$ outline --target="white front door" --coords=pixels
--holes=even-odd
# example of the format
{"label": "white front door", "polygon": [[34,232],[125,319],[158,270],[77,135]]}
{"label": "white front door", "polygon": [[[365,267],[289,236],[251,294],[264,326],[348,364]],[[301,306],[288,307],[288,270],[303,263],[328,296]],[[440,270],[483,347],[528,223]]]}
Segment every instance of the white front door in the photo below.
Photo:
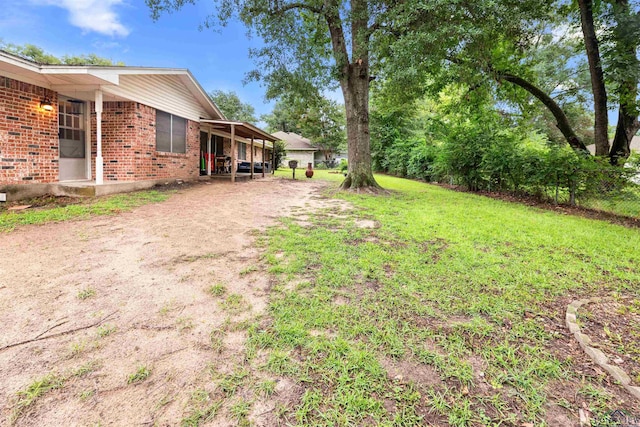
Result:
{"label": "white front door", "polygon": [[60,99],[59,106],[59,181],[66,181],[87,179],[86,155],[88,154],[85,145],[85,133],[84,102],[65,99]]}

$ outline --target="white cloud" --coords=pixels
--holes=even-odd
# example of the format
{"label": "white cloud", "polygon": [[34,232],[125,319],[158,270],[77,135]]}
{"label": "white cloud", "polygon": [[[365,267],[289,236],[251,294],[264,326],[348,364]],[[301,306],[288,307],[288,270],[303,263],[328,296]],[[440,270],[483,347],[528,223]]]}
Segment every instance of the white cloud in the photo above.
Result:
{"label": "white cloud", "polygon": [[111,36],[126,36],[131,32],[119,20],[118,14],[113,9],[118,5],[122,3],[123,0],[36,0],[37,3],[55,6],[65,9],[69,12],[69,20],[71,24],[85,31],[90,31]]}

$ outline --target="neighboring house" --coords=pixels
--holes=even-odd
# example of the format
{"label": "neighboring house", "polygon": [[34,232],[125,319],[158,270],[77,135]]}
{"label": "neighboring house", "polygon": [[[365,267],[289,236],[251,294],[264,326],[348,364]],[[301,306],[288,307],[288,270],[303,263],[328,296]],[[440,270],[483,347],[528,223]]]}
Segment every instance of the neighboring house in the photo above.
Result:
{"label": "neighboring house", "polygon": [[[640,153],[640,136],[637,135],[632,138],[630,145],[630,149],[632,153],[634,152],[639,153]],[[636,184],[640,185],[640,174],[639,174],[634,177],[630,179]],[[591,154],[595,154],[595,144],[592,144],[587,147],[591,153]]]}
{"label": "neighboring house", "polygon": [[[630,148],[632,152],[636,152],[640,153],[640,136],[637,135],[632,138],[630,145]],[[587,147],[591,154],[595,154],[595,144],[592,144],[588,146]]]}
{"label": "neighboring house", "polygon": [[[344,151],[336,152],[332,153],[331,159],[329,159],[329,166],[337,167],[343,159],[348,161],[348,154],[346,150]],[[316,152],[314,157],[315,165],[321,164],[325,164],[326,162],[325,156],[322,150]]]}
{"label": "neighboring house", "polygon": [[279,131],[272,134],[275,138],[283,141],[285,145],[286,153],[284,160],[284,166],[287,166],[287,162],[290,160],[298,160],[298,168],[306,168],[308,163],[315,164],[314,159],[315,153],[318,152],[318,148],[312,144],[310,140],[292,132],[287,132]]}
{"label": "neighboring house", "polygon": [[[101,194],[147,187],[173,179],[192,179],[218,172],[218,159],[226,160],[228,166],[271,159],[274,137],[250,124],[228,121],[188,70],[164,68],[97,66],[43,65],[0,51],[0,201],[47,193],[62,194],[74,192],[73,188],[90,188],[93,192],[77,192],[85,194]],[[232,181],[236,178],[236,167],[228,167]]]}

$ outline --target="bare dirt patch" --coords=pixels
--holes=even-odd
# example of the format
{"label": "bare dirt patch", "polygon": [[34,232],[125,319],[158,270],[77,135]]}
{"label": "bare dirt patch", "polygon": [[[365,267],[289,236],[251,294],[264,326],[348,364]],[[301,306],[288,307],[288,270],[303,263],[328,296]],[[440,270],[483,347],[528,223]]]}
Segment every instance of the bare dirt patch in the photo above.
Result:
{"label": "bare dirt patch", "polygon": [[441,387],[443,383],[436,369],[431,366],[405,359],[399,360],[392,359],[385,357],[379,359],[381,365],[385,370],[390,379],[401,383],[410,382],[414,382],[421,387]]}
{"label": "bare dirt patch", "polygon": [[[13,413],[16,425],[68,425],[71,419],[76,425],[177,425],[189,412],[194,390],[211,391],[214,378],[227,375],[243,364],[246,333],[240,324],[261,314],[266,306],[270,281],[261,264],[261,251],[255,244],[260,232],[297,208],[326,207],[319,193],[327,184],[319,181],[304,182],[276,179],[267,179],[245,183],[208,183],[181,189],[166,202],[147,205],[116,216],[24,227],[1,236],[0,257],[6,261],[0,265],[0,322],[3,326],[0,348],[37,337],[35,341],[0,350],[0,424],[7,423]],[[17,414],[18,392],[51,374],[66,378],[62,385],[47,391]],[[143,379],[131,379],[140,369],[149,371]],[[217,284],[217,292],[210,291]]]}

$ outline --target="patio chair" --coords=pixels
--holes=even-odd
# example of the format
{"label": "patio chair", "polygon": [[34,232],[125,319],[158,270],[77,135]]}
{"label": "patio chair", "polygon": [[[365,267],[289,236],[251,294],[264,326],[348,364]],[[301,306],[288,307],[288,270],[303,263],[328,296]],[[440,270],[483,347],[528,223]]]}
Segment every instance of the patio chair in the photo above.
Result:
{"label": "patio chair", "polygon": [[216,168],[215,169],[215,173],[220,174],[225,172],[225,158],[223,157],[218,156],[215,160],[215,164]]}

